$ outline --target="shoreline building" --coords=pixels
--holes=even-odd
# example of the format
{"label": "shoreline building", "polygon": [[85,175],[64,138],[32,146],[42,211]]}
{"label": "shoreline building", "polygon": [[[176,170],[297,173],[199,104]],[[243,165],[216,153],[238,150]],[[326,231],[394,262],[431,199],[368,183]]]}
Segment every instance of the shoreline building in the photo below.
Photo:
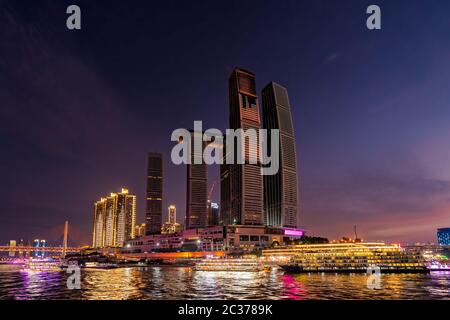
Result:
{"label": "shoreline building", "polygon": [[298,224],[298,194],[296,148],[294,132],[291,111],[287,89],[274,82],[270,82],[262,91],[263,121],[263,126],[268,132],[268,148],[272,152],[270,129],[279,129],[279,142],[280,152],[279,156],[280,164],[278,173],[274,175],[266,175],[263,177],[264,185],[264,219],[265,225],[296,228]]}
{"label": "shoreline building", "polygon": [[151,254],[155,252],[171,252],[177,255],[182,255],[187,252],[198,251],[215,251],[217,250],[230,252],[253,252],[261,249],[287,245],[291,242],[302,237],[306,232],[301,229],[282,228],[274,227],[268,227],[260,225],[231,225],[227,226],[214,226],[185,230],[179,233],[173,234],[168,234],[152,235],[134,239],[127,241],[125,246],[122,249],[122,253],[141,253],[144,258],[146,254]]}
{"label": "shoreline building", "polygon": [[450,246],[450,228],[440,228],[438,229],[437,230],[437,234],[438,244],[441,246]]}
{"label": "shoreline building", "polygon": [[161,234],[162,220],[163,174],[163,161],[161,153],[154,153],[152,152],[148,154],[147,178],[146,201],[146,235],[157,234]]}
{"label": "shoreline building", "polygon": [[145,236],[146,226],[145,222],[140,224],[137,224],[135,227],[135,238],[136,238],[140,237]]}
{"label": "shoreline building", "polygon": [[106,247],[121,247],[126,241],[135,238],[136,210],[136,195],[131,195],[127,189],[122,188],[121,192],[117,193],[111,193],[109,196],[102,198],[94,203],[93,243],[93,247],[99,248]]}
{"label": "shoreline building", "polygon": [[[250,157],[258,157],[258,145],[254,146],[250,145],[245,137],[242,137],[242,144],[245,164],[237,164],[237,159],[235,158],[233,164],[222,164],[220,169],[221,175],[221,222],[225,225],[231,225],[235,224],[246,225],[263,225],[263,181],[260,170],[261,169],[259,159],[257,164],[250,164]],[[241,129],[245,130],[252,129],[260,130],[260,119],[258,101],[256,93],[255,75],[252,73],[243,69],[237,68],[233,70],[229,80],[229,123],[230,129]],[[226,154],[231,151],[224,148],[223,156],[226,158]],[[236,140],[234,153],[236,156]]]}

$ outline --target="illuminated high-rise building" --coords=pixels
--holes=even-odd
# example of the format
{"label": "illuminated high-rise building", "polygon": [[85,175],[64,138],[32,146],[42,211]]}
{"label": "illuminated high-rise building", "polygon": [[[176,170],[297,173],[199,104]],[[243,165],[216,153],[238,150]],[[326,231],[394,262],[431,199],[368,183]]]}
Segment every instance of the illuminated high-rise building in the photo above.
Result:
{"label": "illuminated high-rise building", "polygon": [[162,221],[162,214],[163,170],[163,161],[161,153],[148,153],[147,179],[146,202],[146,235],[159,234],[161,233]]}
{"label": "illuminated high-rise building", "polygon": [[168,208],[168,219],[163,225],[161,229],[161,233],[164,234],[171,234],[180,233],[182,230],[181,226],[176,220],[176,206],[174,205],[169,205]]}
{"label": "illuminated high-rise building", "polygon": [[[243,145],[244,164],[237,164],[237,158],[234,159],[233,164],[225,164],[221,165],[221,210],[222,208],[221,220],[223,224],[232,224],[259,225],[263,223],[263,183],[259,158],[256,164],[250,164],[250,158],[258,156],[258,144],[252,146],[248,140],[244,138]],[[255,75],[248,71],[237,68],[233,70],[229,80],[229,123],[230,129],[241,129],[246,130],[251,129],[260,130],[260,119],[258,101],[256,90]],[[236,150],[237,146],[235,142],[234,150],[228,150],[224,147],[224,157],[226,157],[227,152],[234,151],[235,158],[237,154]]]}
{"label": "illuminated high-rise building", "polygon": [[146,227],[145,223],[142,223],[135,226],[135,238],[145,236]]}
{"label": "illuminated high-rise building", "polygon": [[296,146],[291,111],[287,89],[277,83],[271,82],[262,90],[263,126],[268,132],[268,146],[272,153],[270,129],[279,129],[279,169],[277,174],[273,175],[266,175],[263,177],[264,185],[264,221],[266,225],[281,227],[297,227],[297,213],[298,209],[297,196],[298,198],[297,182]]}
{"label": "illuminated high-rise building", "polygon": [[186,218],[185,225],[185,229],[190,229],[202,227],[206,227],[208,224],[207,199],[208,195],[207,193],[208,175],[207,165],[203,160],[203,151],[207,143],[203,143],[201,150],[196,150],[194,147],[194,139],[202,139],[204,133],[200,132],[191,131],[190,130],[191,138],[191,164],[186,164],[187,170]]}
{"label": "illuminated high-rise building", "polygon": [[437,234],[438,244],[442,246],[450,246],[450,228],[439,228],[441,229],[437,229]]}
{"label": "illuminated high-rise building", "polygon": [[168,223],[176,223],[176,206],[174,205],[169,205],[168,210]]}
{"label": "illuminated high-rise building", "polygon": [[102,247],[119,247],[123,246],[124,242],[135,237],[136,214],[136,195],[131,195],[127,189],[123,189],[118,193],[111,193],[109,196],[102,198],[94,203],[93,241],[93,247],[101,248]]}
{"label": "illuminated high-rise building", "polygon": [[94,208],[93,231],[93,247],[103,247],[105,242],[105,227],[106,205],[106,198],[102,198],[94,203]]}

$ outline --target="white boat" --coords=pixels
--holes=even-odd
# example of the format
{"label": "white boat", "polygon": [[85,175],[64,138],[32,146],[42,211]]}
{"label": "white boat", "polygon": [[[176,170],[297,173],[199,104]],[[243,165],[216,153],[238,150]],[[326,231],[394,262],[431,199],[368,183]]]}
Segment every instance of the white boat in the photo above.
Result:
{"label": "white boat", "polygon": [[21,271],[26,272],[58,272],[62,270],[60,261],[48,258],[30,258],[26,260],[25,261],[24,265]]}
{"label": "white boat", "polygon": [[192,268],[193,270],[198,271],[219,271],[242,272],[254,272],[269,271],[271,268],[264,266],[262,262],[256,259],[242,258],[206,258],[196,263]]}
{"label": "white boat", "polygon": [[450,273],[450,263],[446,261],[432,261],[427,264],[427,266],[428,270],[433,271],[449,271]]}
{"label": "white boat", "polygon": [[102,269],[110,269],[119,267],[116,265],[118,264],[110,263],[90,262],[86,262],[84,266],[85,268]]}

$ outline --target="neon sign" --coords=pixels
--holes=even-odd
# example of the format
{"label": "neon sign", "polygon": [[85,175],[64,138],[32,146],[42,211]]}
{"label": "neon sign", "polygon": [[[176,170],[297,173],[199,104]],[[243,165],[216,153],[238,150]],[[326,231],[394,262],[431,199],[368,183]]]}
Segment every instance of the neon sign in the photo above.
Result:
{"label": "neon sign", "polygon": [[303,231],[299,230],[285,229],[284,231],[284,235],[293,236],[303,236]]}

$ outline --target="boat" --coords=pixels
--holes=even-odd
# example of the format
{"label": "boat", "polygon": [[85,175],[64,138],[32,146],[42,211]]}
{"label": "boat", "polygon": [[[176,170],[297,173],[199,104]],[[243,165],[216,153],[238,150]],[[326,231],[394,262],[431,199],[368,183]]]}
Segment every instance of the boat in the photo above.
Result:
{"label": "boat", "polygon": [[430,272],[433,271],[449,271],[450,273],[450,263],[445,261],[432,261],[427,264],[427,267]]}
{"label": "boat", "polygon": [[377,269],[382,273],[428,273],[429,271],[423,258],[418,254],[409,252],[397,245],[387,245],[383,243],[341,243],[335,244],[299,245],[294,248],[294,254],[288,263],[279,265],[286,273],[308,273],[312,272],[337,273],[365,273],[372,268],[375,272]]}
{"label": "boat", "polygon": [[30,258],[26,260],[25,261],[25,262],[21,270],[21,271],[26,272],[57,272],[62,271],[61,264],[59,260],[57,260],[49,258]]}
{"label": "boat", "polygon": [[109,269],[118,268],[118,265],[114,263],[110,263],[94,262],[87,262],[84,264],[84,268],[101,269]]}
{"label": "boat", "polygon": [[255,272],[270,271],[270,268],[266,266],[260,261],[256,259],[240,258],[207,258],[201,260],[194,265],[192,269],[196,271],[219,271],[242,272]]}

